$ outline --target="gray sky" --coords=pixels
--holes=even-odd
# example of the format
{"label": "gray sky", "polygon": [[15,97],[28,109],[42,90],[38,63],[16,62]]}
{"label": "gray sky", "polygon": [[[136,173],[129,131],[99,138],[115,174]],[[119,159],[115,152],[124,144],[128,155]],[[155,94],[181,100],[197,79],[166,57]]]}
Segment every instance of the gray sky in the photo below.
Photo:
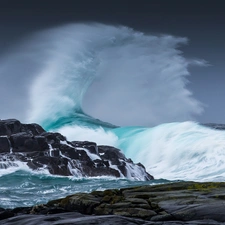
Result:
{"label": "gray sky", "polygon": [[[189,44],[181,49],[186,57],[206,60],[211,65],[207,67],[190,67],[190,72],[188,88],[193,92],[195,98],[205,105],[205,109],[204,113],[195,119],[200,122],[210,122],[225,123],[225,105],[224,101],[225,91],[225,66],[224,62],[225,52],[225,24],[224,3],[220,0],[200,1],[181,1],[175,0],[165,1],[161,0],[117,1],[84,1],[74,1],[70,0],[64,1],[43,0],[35,1],[6,1],[2,0],[0,7],[0,59],[7,59],[7,54],[12,53],[19,42],[29,40],[29,36],[34,32],[39,31],[43,29],[68,23],[91,21],[117,25],[119,24],[131,27],[137,30],[150,33],[164,33],[189,38]],[[1,108],[0,117],[13,116],[19,115],[24,111],[20,108],[24,108],[28,107],[26,104],[27,93],[23,91],[28,87],[31,81],[31,77],[27,77],[26,80],[20,78],[25,73],[21,70],[19,58],[15,54],[12,67],[18,67],[18,70],[14,76],[6,76],[10,72],[1,67],[0,74],[1,83],[0,88],[1,97],[0,98]],[[34,73],[34,70],[38,70],[38,61],[28,67],[26,73]],[[20,96],[19,101],[16,96]]]}

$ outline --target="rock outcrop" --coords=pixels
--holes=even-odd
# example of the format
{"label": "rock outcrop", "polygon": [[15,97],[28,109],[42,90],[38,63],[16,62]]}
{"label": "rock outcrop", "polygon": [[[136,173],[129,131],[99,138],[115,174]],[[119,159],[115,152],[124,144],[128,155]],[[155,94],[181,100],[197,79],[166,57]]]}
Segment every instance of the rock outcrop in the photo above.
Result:
{"label": "rock outcrop", "polygon": [[225,224],[224,203],[225,196],[224,193],[225,183],[206,183],[184,182],[173,183],[154,186],[144,186],[120,189],[114,189],[102,191],[96,191],[89,193],[78,193],[61,199],[50,201],[47,204],[24,208],[8,209],[0,209],[0,223],[9,225],[18,224],[23,224],[30,225],[39,223],[48,225],[51,224],[62,224],[66,225],[79,224],[125,224],[154,224],[158,225],[165,224],[177,225],[184,224],[209,224],[213,225],[220,224]]}
{"label": "rock outcrop", "polygon": [[206,123],[204,124],[200,124],[207,127],[208,127],[212,129],[219,130],[225,130],[225,124],[210,123]]}
{"label": "rock outcrop", "polygon": [[98,146],[93,142],[84,141],[84,142],[77,141],[69,142],[64,136],[59,133],[46,132],[42,127],[37,124],[23,124],[19,121],[14,119],[9,120],[0,120],[0,169],[5,169],[14,166],[14,167],[18,166],[18,161],[23,162],[25,165],[34,170],[48,170],[50,174],[67,176],[71,175],[81,177],[108,176],[131,178],[138,180],[149,180],[154,178],[149,174],[148,174],[142,164],[134,164],[131,159],[127,159],[123,153],[118,149],[108,146]]}

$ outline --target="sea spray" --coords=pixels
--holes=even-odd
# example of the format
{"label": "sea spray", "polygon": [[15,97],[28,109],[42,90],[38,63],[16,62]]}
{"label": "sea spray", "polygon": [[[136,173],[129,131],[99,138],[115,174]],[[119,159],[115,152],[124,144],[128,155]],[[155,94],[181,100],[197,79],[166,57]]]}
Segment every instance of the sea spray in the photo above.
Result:
{"label": "sea spray", "polygon": [[[189,120],[203,112],[202,104],[195,99],[187,88],[188,67],[193,64],[204,65],[204,61],[186,59],[182,54],[180,47],[188,42],[187,38],[139,32],[127,27],[92,23],[88,24],[71,24],[57,27],[34,33],[24,39],[22,43],[15,46],[6,54],[1,57],[0,75],[8,74],[0,85],[2,92],[5,88],[5,82],[8,82],[8,88],[17,96],[22,96],[18,99],[6,99],[16,103],[9,107],[15,107],[16,114],[9,115],[20,119],[23,113],[22,121],[26,122],[30,121],[40,123],[46,128],[56,127],[58,122],[71,122],[70,117],[76,123],[92,127],[91,119],[98,119],[119,126],[141,125],[150,126],[168,122]],[[16,73],[20,78],[15,86],[13,78]],[[88,118],[81,115],[90,115],[88,123],[84,123]],[[5,114],[3,109],[2,116],[8,118],[9,114]],[[99,125],[105,127],[101,121]],[[0,100],[5,102],[5,97]],[[10,84],[14,84],[12,89]],[[18,103],[21,107],[16,107]]]}
{"label": "sea spray", "polygon": [[118,141],[116,146],[123,150],[126,156],[136,160],[136,162],[142,162],[146,167],[147,171],[155,176],[155,178],[163,178],[171,180],[183,180],[206,181],[223,181],[225,178],[225,131],[212,129],[190,121],[189,122],[177,123],[169,123],[150,128],[139,128],[131,127],[114,129],[113,133],[117,135]]}
{"label": "sea spray", "polygon": [[[90,24],[72,24],[49,29],[36,33],[25,39],[21,45],[12,48],[8,54],[1,56],[0,76],[7,74],[7,78],[3,79],[0,85],[0,90],[4,97],[6,87],[19,98],[10,99],[6,97],[1,99],[2,105],[10,102],[11,115],[1,109],[2,117],[23,117],[23,121],[40,123],[48,131],[58,131],[67,137],[69,141],[80,140],[94,141],[102,145],[111,145],[122,149],[126,156],[131,158],[135,162],[141,162],[154,177],[173,180],[224,181],[225,177],[224,155],[225,149],[225,132],[216,130],[202,126],[194,122],[181,122],[192,119],[203,112],[203,105],[195,99],[187,88],[188,69],[189,65],[204,65],[205,61],[185,59],[179,47],[188,42],[187,38],[176,37],[169,35],[159,35],[141,32],[122,26],[115,26],[92,23]],[[72,177],[64,177],[52,176],[42,171],[35,173],[28,169],[26,165],[17,162],[12,166],[6,162],[1,165],[9,167],[0,171],[0,189],[1,197],[0,206],[7,207],[25,206],[44,202],[76,192],[146,184],[165,183],[167,180],[157,180],[146,183],[121,179],[117,180],[108,177],[102,178],[94,178],[76,179]],[[15,85],[14,77],[16,73],[20,77]],[[174,123],[167,122],[181,121]]]}
{"label": "sea spray", "polygon": [[[199,115],[202,111],[202,105],[192,97],[192,93],[186,88],[187,78],[189,74],[187,69],[190,64],[199,64],[199,60],[193,61],[186,59],[181,55],[181,51],[177,49],[179,45],[186,44],[187,39],[168,35],[157,35],[145,34],[126,27],[97,24],[72,24],[67,26],[44,31],[36,36],[30,43],[41,47],[39,51],[45,56],[40,60],[45,61],[44,65],[36,75],[30,90],[30,101],[31,107],[28,114],[30,121],[35,121],[50,129],[52,124],[60,118],[76,117],[77,114],[81,115],[85,112],[95,118],[117,125],[153,125],[170,121],[191,119],[193,115]],[[87,118],[75,118],[75,123]],[[90,126],[88,121],[85,126]]]}

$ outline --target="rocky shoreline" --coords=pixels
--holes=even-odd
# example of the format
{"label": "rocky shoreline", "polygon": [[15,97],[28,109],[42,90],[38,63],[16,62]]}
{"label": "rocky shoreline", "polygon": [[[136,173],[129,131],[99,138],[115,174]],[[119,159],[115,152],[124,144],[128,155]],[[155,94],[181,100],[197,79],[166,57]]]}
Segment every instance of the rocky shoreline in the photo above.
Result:
{"label": "rocky shoreline", "polygon": [[10,167],[18,167],[18,161],[24,163],[29,168],[37,171],[44,170],[54,175],[69,176],[84,177],[111,176],[121,178],[126,178],[138,180],[149,180],[153,179],[153,176],[146,172],[145,167],[140,163],[135,164],[131,159],[127,159],[123,153],[119,149],[109,146],[98,146],[96,143],[87,141],[68,141],[64,136],[59,133],[51,132],[46,132],[39,124],[23,124],[19,121],[15,119],[10,119],[6,120],[0,120],[0,169],[6,169]]}
{"label": "rocky shoreline", "polygon": [[[103,191],[94,191],[90,193],[77,193],[60,199],[52,200],[45,204],[28,207],[22,207],[11,209],[0,208],[0,224],[5,225],[34,225],[39,224],[46,225],[99,224],[117,224],[121,225],[130,224],[191,224],[225,224],[225,183],[221,182],[195,183],[197,182],[178,182],[174,183],[151,186],[142,186],[129,188],[115,189],[111,189]],[[91,177],[100,176],[111,176],[121,178],[135,179],[144,181],[154,179],[153,176],[147,173],[144,166],[139,163],[135,164],[131,159],[127,159],[120,150],[110,146],[98,146],[95,142],[81,141],[68,141],[62,134],[51,132],[46,132],[39,124],[22,124],[20,121],[13,119],[7,120],[0,120],[0,169],[4,170],[10,167],[19,167],[18,161],[24,163],[29,169],[38,171],[45,170],[54,175],[69,176]],[[210,123],[208,126],[215,129],[224,129],[223,126],[216,127]]]}
{"label": "rocky shoreline", "polygon": [[0,223],[3,225],[24,224],[29,225],[40,224],[47,225],[52,224],[57,225],[61,224],[68,225],[77,224],[81,225],[88,224],[162,224],[225,224],[225,215],[224,211],[225,205],[225,183],[210,182],[206,183],[184,182],[173,183],[151,186],[143,186],[119,189],[113,189],[102,191],[94,191],[90,193],[79,193],[55,200],[50,201],[46,204],[38,205],[32,207],[9,209],[0,209]]}

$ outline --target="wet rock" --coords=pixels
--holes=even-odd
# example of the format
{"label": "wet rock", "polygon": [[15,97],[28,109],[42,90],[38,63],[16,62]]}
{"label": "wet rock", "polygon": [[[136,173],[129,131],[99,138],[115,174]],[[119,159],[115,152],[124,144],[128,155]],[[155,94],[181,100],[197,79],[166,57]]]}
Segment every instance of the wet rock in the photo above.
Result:
{"label": "wet rock", "polygon": [[93,142],[83,141],[73,141],[72,143],[75,147],[79,147],[88,149],[90,153],[94,154],[98,154],[98,148],[97,144]]}
{"label": "wet rock", "polygon": [[1,211],[0,214],[0,221],[14,216],[15,214],[10,210],[3,210],[5,211]]}
{"label": "wet rock", "polygon": [[9,136],[13,134],[19,133],[22,132],[28,133],[33,135],[37,135],[43,133],[45,130],[39,125],[34,123],[32,124],[20,124],[22,123],[18,120],[14,119],[9,119],[5,120],[0,120],[0,136],[4,135]]}
{"label": "wet rock", "polygon": [[9,138],[13,152],[28,152],[39,151],[43,151],[49,148],[47,143],[43,136],[41,139],[40,136],[36,137],[35,137],[28,133],[22,132],[20,133],[14,134],[9,137]]}
{"label": "wet rock", "polygon": [[21,132],[24,132],[29,133],[33,135],[38,135],[44,133],[42,132],[46,132],[45,131],[40,125],[33,123],[31,124],[21,124]]}
{"label": "wet rock", "polygon": [[[225,222],[225,217],[223,211],[224,209],[222,193],[225,187],[225,183],[204,183],[183,182],[179,183],[153,186],[145,186],[121,189],[119,190],[115,189],[103,191],[95,191],[89,194],[77,194],[61,199],[49,202],[47,205],[51,206],[55,205],[64,208],[74,209],[82,213],[88,214],[105,215],[119,215],[129,217],[133,217],[149,221],[153,221],[157,222],[162,221],[203,221],[207,220],[217,222]],[[134,198],[130,196],[137,196]]]}
{"label": "wet rock", "polygon": [[134,164],[131,160],[126,158],[120,150],[109,146],[97,146],[95,142],[81,141],[83,142],[77,141],[69,142],[64,136],[59,133],[47,132],[40,126],[37,124],[23,124],[19,121],[14,119],[8,120],[0,120],[0,167],[3,169],[15,165],[11,162],[19,160],[26,163],[32,170],[48,170],[49,173],[56,175],[71,176],[87,176],[91,177],[96,176],[104,176],[125,177],[140,180],[149,180],[154,178],[147,173],[142,164]]}
{"label": "wet rock", "polygon": [[10,150],[10,144],[8,138],[3,136],[4,137],[0,137],[0,153],[8,152],[9,154]]}
{"label": "wet rock", "polygon": [[24,224],[31,225],[39,223],[46,224],[100,224],[125,224],[148,224],[161,225],[165,224],[172,225],[196,225],[205,224],[216,225],[225,223],[224,210],[224,193],[225,183],[209,183],[180,182],[168,184],[152,186],[142,186],[129,188],[105,190],[106,191],[94,191],[90,193],[79,193],[48,202],[47,204],[24,208],[18,208],[11,210],[0,209],[0,214],[1,224],[9,225]]}
{"label": "wet rock", "polygon": [[0,120],[0,136],[3,135],[8,135],[6,136],[13,134],[21,132],[21,125],[20,121],[19,121],[15,119],[10,119],[6,120]]}
{"label": "wet rock", "polygon": [[225,124],[221,124],[211,123],[206,123],[204,124],[200,124],[202,125],[213,129],[220,130],[225,130]]}

